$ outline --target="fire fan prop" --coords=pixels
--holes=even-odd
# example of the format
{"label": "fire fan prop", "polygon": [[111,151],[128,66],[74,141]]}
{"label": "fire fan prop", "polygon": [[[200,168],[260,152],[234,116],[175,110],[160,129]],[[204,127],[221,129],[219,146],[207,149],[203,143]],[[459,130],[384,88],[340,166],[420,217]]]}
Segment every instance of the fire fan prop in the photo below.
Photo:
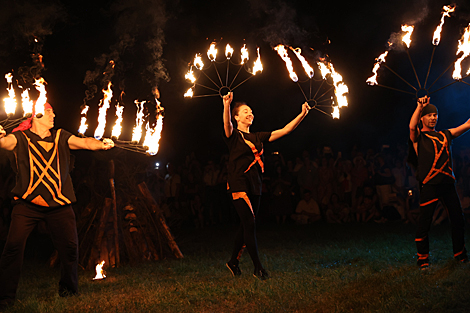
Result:
{"label": "fire fan prop", "polygon": [[[335,71],[333,64],[324,59],[320,59],[316,62],[319,74],[315,76],[315,71],[309,64],[306,59],[302,56],[300,48],[296,48],[288,47],[296,56],[301,63],[307,77],[304,81],[300,81],[297,74],[295,73],[293,64],[288,54],[288,49],[283,45],[279,45],[274,48],[285,63],[290,77],[293,82],[297,83],[305,99],[312,108],[327,115],[331,116],[335,119],[339,119],[340,115],[340,109],[348,105],[347,96],[349,91],[347,85],[343,82],[343,78],[339,73]],[[301,85],[308,85],[308,96]],[[326,112],[328,107],[331,112]]]}
{"label": "fire fan prop", "polygon": [[[247,81],[255,75],[262,72],[263,68],[260,57],[259,47],[257,50],[257,58],[254,63],[252,68],[248,67],[247,62],[249,59],[249,53],[246,44],[240,49],[240,63],[234,62],[233,58],[234,50],[229,44],[226,45],[225,52],[225,61],[216,61],[218,51],[216,48],[216,43],[212,42],[208,51],[207,52],[207,56],[210,62],[210,65],[206,67],[201,54],[196,54],[193,63],[189,65],[189,69],[184,78],[193,84],[192,85],[183,96],[188,98],[214,96],[222,96],[232,91]],[[226,64],[225,69],[225,76],[223,80],[222,77],[216,64]],[[214,93],[195,95],[197,86]],[[210,77],[207,72],[213,67],[217,77],[216,79]],[[209,86],[199,82],[201,74],[208,80]],[[246,79],[240,78],[240,73],[243,68],[249,75]],[[237,73],[231,78],[229,74],[231,68],[235,68]],[[241,82],[236,83],[238,77]]]}
{"label": "fire fan prop", "polygon": [[[435,51],[440,42],[442,30],[446,17],[450,17],[450,14],[456,10],[454,5],[443,6],[441,19],[439,24],[434,32],[432,42],[433,48],[426,76],[423,85],[421,82],[411,58],[409,51],[411,43],[411,38],[414,28],[412,25],[402,25],[401,30],[403,34],[401,40],[409,60],[417,83],[416,87],[385,64],[388,54],[395,44],[390,42],[388,43],[389,49],[383,53],[377,58],[372,71],[373,75],[367,79],[367,83],[372,86],[378,86],[413,95],[417,98],[424,94],[428,96],[453,84],[459,82],[469,85],[464,79],[470,76],[470,67],[464,78],[462,75],[461,62],[470,55],[470,24],[465,28],[464,33],[458,43],[458,48],[456,53],[457,57],[429,86],[427,84],[433,61]],[[405,90],[383,85],[377,82],[378,72],[381,66],[385,67],[410,87],[413,91]],[[452,76],[454,81],[437,89],[430,91],[435,84],[453,65],[454,69]]]}

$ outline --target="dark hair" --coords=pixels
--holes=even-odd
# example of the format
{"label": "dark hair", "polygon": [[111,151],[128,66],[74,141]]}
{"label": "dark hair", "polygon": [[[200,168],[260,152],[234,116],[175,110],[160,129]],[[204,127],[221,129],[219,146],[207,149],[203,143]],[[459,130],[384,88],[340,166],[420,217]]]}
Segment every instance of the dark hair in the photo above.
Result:
{"label": "dark hair", "polygon": [[241,106],[246,105],[248,105],[244,102],[235,102],[235,103],[232,109],[231,116],[232,122],[233,124],[237,124],[235,119],[234,116],[238,115],[239,111]]}

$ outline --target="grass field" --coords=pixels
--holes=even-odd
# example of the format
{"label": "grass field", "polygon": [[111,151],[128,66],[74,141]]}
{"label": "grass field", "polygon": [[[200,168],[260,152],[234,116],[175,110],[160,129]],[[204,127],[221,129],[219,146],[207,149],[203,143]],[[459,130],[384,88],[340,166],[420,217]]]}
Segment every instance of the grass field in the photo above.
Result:
{"label": "grass field", "polygon": [[124,266],[107,270],[107,280],[93,282],[94,271],[80,271],[80,296],[65,299],[58,297],[57,289],[59,270],[29,261],[25,264],[17,303],[6,312],[470,312],[470,264],[460,264],[453,261],[451,248],[450,227],[445,225],[434,228],[431,233],[431,268],[426,271],[419,271],[415,264],[414,226],[397,223],[384,224],[314,225],[299,226],[291,224],[283,226],[268,224],[259,226],[258,241],[262,262],[273,278],[263,282],[252,277],[253,268],[247,252],[243,257],[240,264],[242,276],[234,279],[223,264],[228,260],[235,226],[220,226],[199,230],[174,231],[185,258],[181,260],[167,260],[135,266]]}

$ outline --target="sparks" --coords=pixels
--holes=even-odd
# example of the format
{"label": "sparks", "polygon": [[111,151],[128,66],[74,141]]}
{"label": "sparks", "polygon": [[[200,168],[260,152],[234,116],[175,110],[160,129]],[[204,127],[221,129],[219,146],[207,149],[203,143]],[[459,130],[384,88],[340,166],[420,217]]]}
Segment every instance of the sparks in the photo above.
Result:
{"label": "sparks", "polygon": [[254,61],[253,71],[253,75],[255,75],[259,72],[261,73],[263,70],[263,68],[260,57],[259,46],[257,49],[257,54],[258,56],[255,62]]}
{"label": "sparks", "polygon": [[305,58],[301,55],[301,49],[299,48],[294,48],[290,47],[290,48],[295,54],[301,63],[308,77],[311,78],[314,76],[314,72],[313,68],[309,65]]}
{"label": "sparks", "polygon": [[84,134],[88,128],[87,119],[87,114],[89,107],[90,106],[86,106],[82,109],[81,113],[80,124],[78,131],[80,134],[84,135]]}
{"label": "sparks", "polygon": [[470,22],[469,24],[465,29],[465,31],[462,37],[459,41],[458,48],[456,55],[462,54],[456,61],[454,64],[454,70],[452,75],[453,79],[458,80],[462,78],[461,75],[461,62],[470,55]]}
{"label": "sparks", "polygon": [[292,62],[289,57],[287,51],[284,46],[285,45],[279,45],[274,48],[277,52],[278,52],[279,56],[283,59],[286,64],[287,69],[289,73],[290,78],[295,82],[299,81],[298,80],[298,78],[295,72],[294,73]]}
{"label": "sparks", "polygon": [[241,49],[241,64],[243,64],[248,60],[249,60],[248,48],[247,50],[246,45],[245,43],[244,45]]}
{"label": "sparks", "polygon": [[382,63],[384,63],[386,60],[386,56],[387,56],[389,51],[385,51],[385,52],[381,54],[377,59],[376,57],[376,62],[374,65],[372,72],[373,72],[373,76],[369,77],[366,82],[370,85],[376,85],[378,84],[377,79],[378,75],[378,71]]}
{"label": "sparks", "polygon": [[403,43],[409,48],[411,43],[411,36],[413,32],[414,28],[414,26],[410,25],[402,25],[401,28],[402,31],[405,32],[405,33],[402,38]]}
{"label": "sparks", "polygon": [[440,23],[437,27],[434,33],[432,42],[435,46],[439,45],[439,44],[441,37],[441,33],[445,19],[445,17],[450,17],[450,13],[454,12],[455,10],[455,6],[449,5],[448,6],[444,6],[443,9]]}
{"label": "sparks", "polygon": [[217,49],[215,48],[216,44],[215,42],[212,42],[209,49],[207,53],[209,59],[213,62],[216,60],[217,53]]}
{"label": "sparks", "polygon": [[8,85],[7,89],[8,93],[8,98],[4,98],[4,104],[5,112],[10,116],[15,114],[17,104],[15,91],[14,90],[12,82],[13,76],[11,73],[9,73],[5,75],[5,79],[7,80]]}

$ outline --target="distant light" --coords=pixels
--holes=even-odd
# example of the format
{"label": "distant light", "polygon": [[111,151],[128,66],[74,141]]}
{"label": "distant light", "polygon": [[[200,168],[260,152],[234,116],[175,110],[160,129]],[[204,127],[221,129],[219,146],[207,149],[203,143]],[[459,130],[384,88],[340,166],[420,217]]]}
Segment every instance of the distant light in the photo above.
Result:
{"label": "distant light", "polygon": [[155,169],[159,169],[160,165],[159,161],[158,163],[157,161],[155,164]]}

